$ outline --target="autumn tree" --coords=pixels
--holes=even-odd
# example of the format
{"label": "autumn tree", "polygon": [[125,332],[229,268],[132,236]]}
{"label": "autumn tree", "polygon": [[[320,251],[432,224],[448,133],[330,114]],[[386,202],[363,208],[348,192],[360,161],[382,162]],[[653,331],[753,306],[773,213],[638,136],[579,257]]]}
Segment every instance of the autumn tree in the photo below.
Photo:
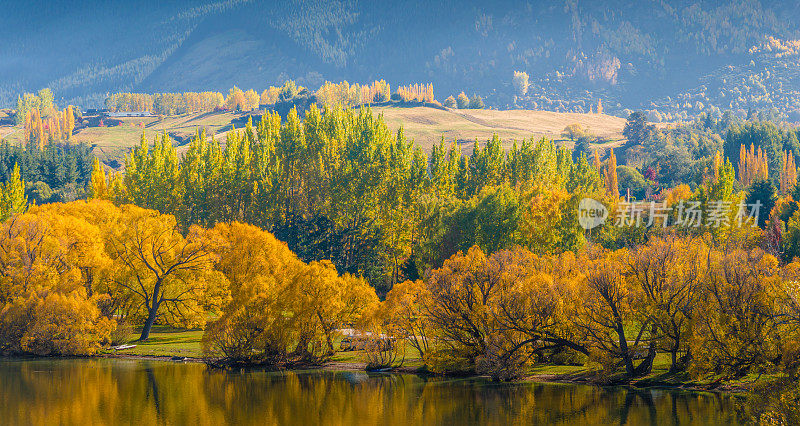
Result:
{"label": "autumn tree", "polygon": [[700,285],[706,277],[706,270],[704,262],[708,255],[708,250],[701,239],[683,239],[672,236],[664,238],[653,238],[646,245],[640,246],[631,251],[628,261],[628,266],[632,283],[636,286],[634,305],[639,323],[650,323],[657,327],[656,336],[659,346],[669,353],[671,357],[670,372],[685,369],[691,359],[689,347],[693,324],[699,304]]}
{"label": "autumn tree", "polygon": [[516,92],[521,96],[523,96],[527,93],[529,85],[529,77],[527,73],[519,71],[514,71],[512,82],[512,84]]}
{"label": "autumn tree", "polygon": [[269,233],[250,225],[233,224],[219,224],[206,235],[210,245],[219,257],[217,268],[228,280],[231,298],[223,304],[220,318],[212,322],[203,338],[204,353],[225,362],[241,362],[276,365],[290,363],[313,363],[328,358],[333,352],[333,334],[337,328],[358,323],[362,316],[375,309],[378,301],[373,289],[361,279],[347,274],[340,277],[329,262],[314,262],[306,264],[298,259],[286,246]]}
{"label": "autumn tree", "polygon": [[237,111],[242,111],[246,110],[247,106],[247,100],[245,94],[242,90],[235,86],[230,90],[225,102],[225,106],[230,110]]}
{"label": "autumn tree", "polygon": [[107,296],[93,293],[86,271],[102,269],[107,262],[99,229],[81,218],[70,217],[42,210],[15,216],[0,224],[0,353],[30,353],[40,355],[81,355],[94,354],[107,340],[116,323],[110,314],[103,314],[100,308]]}
{"label": "autumn tree", "polygon": [[92,198],[104,199],[108,198],[107,177],[104,167],[100,164],[99,158],[95,157],[93,167],[91,178],[92,192]]}
{"label": "autumn tree", "polygon": [[702,305],[697,311],[697,325],[692,336],[691,347],[695,361],[693,367],[694,373],[714,372],[730,378],[740,378],[751,372],[763,372],[775,367],[780,360],[782,341],[778,332],[779,328],[778,309],[781,300],[779,290],[782,286],[777,260],[759,249],[751,250],[736,249],[725,252],[717,251],[708,259],[709,275],[702,288]]}
{"label": "autumn tree", "polygon": [[395,285],[387,295],[385,302],[381,304],[380,320],[385,322],[384,327],[391,335],[407,340],[422,358],[429,352],[431,334],[432,330],[424,311],[425,305],[430,296],[423,281],[406,281]]}
{"label": "autumn tree", "polygon": [[[629,256],[627,251],[621,250],[614,252],[597,254],[588,262],[585,283],[585,291],[581,292],[584,303],[578,305],[575,323],[585,334],[587,343],[594,357],[603,364],[607,371],[614,372],[617,361],[622,363],[629,378],[649,374],[657,352],[657,326],[649,321],[637,322],[635,304],[638,289],[631,287],[624,276],[625,264]],[[635,359],[643,359],[637,364]]]}
{"label": "autumn tree", "polygon": [[779,177],[780,181],[780,194],[785,195],[792,191],[797,183],[797,166],[793,155],[791,151],[784,151],[782,157],[781,172]]}
{"label": "autumn tree", "polygon": [[232,362],[238,362],[278,364],[286,362],[292,346],[298,337],[297,331],[292,328],[290,315],[292,300],[288,295],[291,287],[303,264],[285,245],[266,232],[251,225],[233,223],[217,225],[205,235],[209,245],[219,259],[216,267],[226,278],[231,298],[223,304],[220,317],[210,323],[203,337],[203,350],[208,356]]}
{"label": "autumn tree", "polygon": [[606,161],[606,166],[604,171],[606,192],[613,198],[619,197],[619,187],[617,173],[617,163],[613,148],[612,150],[611,148],[608,159]]}
{"label": "autumn tree", "polygon": [[25,181],[21,180],[19,167],[16,163],[10,177],[6,182],[0,185],[0,214],[0,221],[5,220],[15,214],[24,212],[27,207],[27,198],[25,195]]}
{"label": "autumn tree", "polygon": [[153,325],[157,320],[164,323],[188,326],[201,326],[205,324],[204,307],[214,303],[211,299],[218,279],[212,272],[213,257],[206,240],[202,239],[202,229],[191,226],[187,235],[182,235],[174,217],[132,206],[124,206],[120,225],[113,230],[108,242],[108,252],[114,262],[115,272],[111,278],[117,292],[128,295],[133,299],[132,315],[144,321],[139,341],[148,339]]}
{"label": "autumn tree", "polygon": [[459,109],[466,109],[470,107],[470,100],[468,96],[462,91],[457,97],[456,99],[457,101],[457,105]]}

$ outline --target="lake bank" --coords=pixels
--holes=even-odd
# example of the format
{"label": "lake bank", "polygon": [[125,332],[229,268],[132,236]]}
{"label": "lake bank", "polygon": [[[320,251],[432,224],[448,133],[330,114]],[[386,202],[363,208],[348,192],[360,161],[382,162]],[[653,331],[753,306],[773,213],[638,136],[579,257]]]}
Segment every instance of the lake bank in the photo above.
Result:
{"label": "lake bank", "polygon": [[[692,391],[735,393],[747,392],[757,385],[773,380],[772,376],[749,376],[737,381],[719,383],[713,378],[697,381],[686,375],[672,375],[668,373],[669,361],[666,357],[659,357],[654,364],[653,372],[645,377],[629,380],[621,376],[603,377],[596,368],[573,365],[540,364],[529,368],[519,382],[577,384],[597,386],[628,386],[634,388],[674,389]],[[137,347],[120,351],[106,350],[96,356],[107,358],[134,359],[165,361],[173,362],[173,357],[183,358],[184,362],[203,363],[201,346],[202,330],[155,326],[149,340],[142,342],[132,341]],[[364,371],[366,367],[363,351],[337,351],[325,365],[295,367],[302,369],[317,369],[331,371]],[[392,372],[413,374],[435,377],[442,376],[425,371],[422,361],[416,356],[414,351],[409,348],[403,366],[391,369]],[[482,377],[461,375],[456,377]]]}
{"label": "lake bank", "polygon": [[[558,373],[565,367],[557,365],[539,365],[534,367],[536,373],[526,375],[518,380],[506,383],[546,383],[569,384],[604,387],[627,387],[639,389],[668,389],[695,392],[711,392],[732,394],[750,392],[756,385],[766,383],[766,380],[756,381],[744,383],[740,382],[730,383],[700,383],[692,381],[668,381],[649,377],[627,380],[618,380],[598,379],[596,370],[588,370],[578,373]],[[437,377],[467,379],[491,379],[485,375],[452,375],[432,373],[419,367],[402,366],[368,371],[366,362],[329,361],[319,365],[306,365],[290,367],[243,366],[229,368],[238,371],[257,370],[276,371],[360,371],[373,373],[411,374],[428,377]],[[86,359],[100,358],[128,360],[208,364],[203,358],[148,355],[136,355],[120,353],[103,353]]]}

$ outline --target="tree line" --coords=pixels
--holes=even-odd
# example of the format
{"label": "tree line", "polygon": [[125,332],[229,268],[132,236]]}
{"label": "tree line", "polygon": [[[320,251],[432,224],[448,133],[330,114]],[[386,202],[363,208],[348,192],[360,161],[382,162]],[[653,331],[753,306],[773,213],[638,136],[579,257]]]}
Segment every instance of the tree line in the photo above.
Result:
{"label": "tree line", "polygon": [[657,354],[669,355],[670,372],[688,372],[697,378],[715,374],[727,379],[740,378],[750,373],[785,372],[795,378],[798,371],[798,323],[800,312],[797,262],[781,265],[776,258],[747,242],[744,234],[722,243],[707,235],[692,238],[672,234],[652,238],[643,244],[613,251],[593,245],[577,252],[539,256],[519,247],[488,254],[476,247],[452,257],[423,281],[407,281],[392,288],[375,317],[377,328],[409,344],[432,371],[489,374],[498,379],[514,379],[525,373],[525,367],[538,362],[600,366],[609,375],[620,373],[628,378],[649,375]]}
{"label": "tree line", "polygon": [[[281,103],[299,104],[300,100],[308,99],[308,105],[315,102],[328,107],[342,107],[347,108],[367,104],[391,101],[439,103],[434,99],[433,84],[413,84],[399,87],[393,94],[390,85],[383,80],[363,85],[357,83],[351,84],[346,81],[339,83],[326,82],[316,90],[310,90],[297,84],[292,80],[287,80],[282,87],[271,86],[259,93],[252,89],[243,90],[235,86],[226,94],[211,91],[203,92],[165,93],[150,94],[142,93],[115,93],[108,95],[105,101],[105,107],[112,112],[146,111],[162,115],[175,115],[208,112],[224,109],[232,111],[253,111],[263,106],[267,108],[274,107]],[[26,94],[25,100],[20,98],[20,105],[36,105],[43,103],[36,95]],[[24,107],[18,109],[24,118],[27,111]],[[43,96],[53,96],[48,90]]]}
{"label": "tree line", "polygon": [[[225,142],[210,139],[201,130],[180,159],[167,135],[159,135],[152,146],[145,138],[127,157],[125,175],[107,176],[99,169],[93,191],[120,204],[131,203],[175,216],[184,229],[194,224],[210,227],[219,222],[242,221],[271,231],[305,261],[330,259],[340,272],[362,275],[383,292],[406,279],[419,277],[453,254],[477,244],[492,250],[518,244],[544,251],[578,248],[585,237],[571,215],[582,197],[590,195],[600,199],[614,199],[613,190],[607,194],[601,173],[584,156],[573,160],[570,152],[546,140],[525,140],[505,151],[497,136],[482,145],[475,141],[471,155],[463,155],[460,144],[439,142],[428,156],[401,131],[393,133],[369,109],[349,110],[334,108],[322,111],[312,105],[302,120],[294,109],[283,121],[277,113],[266,113],[259,122],[228,133]],[[543,211],[555,213],[545,217]]]}

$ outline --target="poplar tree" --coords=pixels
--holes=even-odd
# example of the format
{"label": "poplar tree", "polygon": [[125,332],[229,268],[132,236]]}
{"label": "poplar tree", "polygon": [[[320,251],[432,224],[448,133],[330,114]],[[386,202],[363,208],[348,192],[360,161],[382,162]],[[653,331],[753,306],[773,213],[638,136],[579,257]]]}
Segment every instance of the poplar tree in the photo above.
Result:
{"label": "poplar tree", "polygon": [[93,168],[91,176],[92,194],[92,198],[99,199],[104,199],[108,198],[107,176],[105,171],[97,157],[94,158]]}
{"label": "poplar tree", "polygon": [[611,148],[609,157],[607,160],[605,174],[606,191],[609,195],[615,199],[619,197],[618,181],[617,170],[617,164],[616,157],[613,150]]}
{"label": "poplar tree", "polygon": [[21,179],[19,165],[15,163],[12,173],[8,181],[2,184],[0,196],[0,200],[2,204],[0,207],[0,221],[4,221],[15,214],[22,213],[27,209],[27,198],[24,193],[25,185],[25,181]]}

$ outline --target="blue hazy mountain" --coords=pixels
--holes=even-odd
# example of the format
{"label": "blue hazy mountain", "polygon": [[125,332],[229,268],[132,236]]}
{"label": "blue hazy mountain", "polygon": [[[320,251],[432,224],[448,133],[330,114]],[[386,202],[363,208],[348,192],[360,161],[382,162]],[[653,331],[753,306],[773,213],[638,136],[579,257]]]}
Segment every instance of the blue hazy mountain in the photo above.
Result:
{"label": "blue hazy mountain", "polygon": [[[326,80],[364,82],[382,78],[393,84],[433,82],[438,99],[464,91],[483,95],[489,105],[587,111],[600,98],[607,109],[640,108],[682,111],[776,107],[790,114],[800,110],[800,48],[799,5],[777,1],[714,2],[710,1],[473,1],[254,1],[236,0],[212,2],[168,1],[32,1],[3,6],[0,15],[0,103],[9,107],[19,93],[51,86],[59,100],[87,107],[101,104],[107,92],[132,91],[226,91],[233,85],[260,90],[288,79],[313,88]],[[510,81],[515,70],[529,74],[531,87],[524,96],[514,91]]]}

